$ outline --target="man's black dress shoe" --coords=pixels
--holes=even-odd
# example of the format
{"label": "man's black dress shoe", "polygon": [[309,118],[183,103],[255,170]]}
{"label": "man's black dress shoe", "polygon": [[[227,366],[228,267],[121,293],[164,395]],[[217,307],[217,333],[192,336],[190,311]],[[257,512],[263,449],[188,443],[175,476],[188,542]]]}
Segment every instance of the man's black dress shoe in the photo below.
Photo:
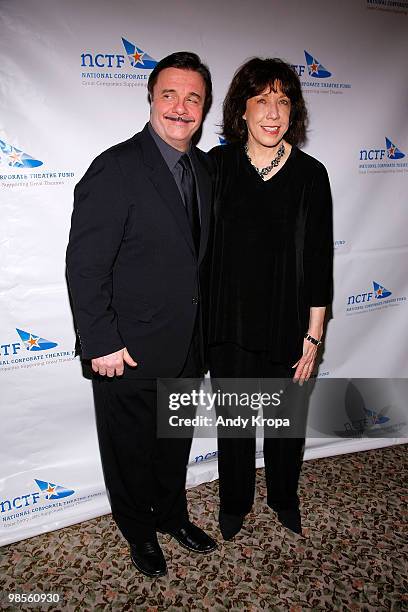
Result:
{"label": "man's black dress shoe", "polygon": [[135,567],[143,574],[150,577],[157,577],[164,576],[167,572],[167,567],[165,558],[158,542],[154,538],[141,544],[130,544],[131,560]]}
{"label": "man's black dress shoe", "polygon": [[181,546],[191,551],[203,554],[209,553],[213,551],[217,548],[217,543],[201,529],[197,526],[190,522],[186,522],[181,528],[174,530],[168,530],[164,532],[175,538]]}
{"label": "man's black dress shoe", "polygon": [[228,541],[232,539],[241,529],[244,521],[245,515],[241,515],[229,514],[220,511],[219,516],[219,522],[220,530],[224,540]]}

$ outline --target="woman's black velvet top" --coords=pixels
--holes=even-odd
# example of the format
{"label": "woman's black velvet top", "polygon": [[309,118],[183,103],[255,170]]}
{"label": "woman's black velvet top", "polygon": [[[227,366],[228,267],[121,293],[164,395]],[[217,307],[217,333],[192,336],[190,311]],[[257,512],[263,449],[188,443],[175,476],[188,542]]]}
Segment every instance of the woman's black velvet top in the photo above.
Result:
{"label": "woman's black velvet top", "polygon": [[327,171],[321,163],[294,146],[285,164],[270,180],[264,182],[250,163],[241,145],[229,144],[214,148],[209,152],[216,165],[215,225],[210,316],[210,344],[233,342],[248,350],[269,352],[271,360],[293,365],[302,355],[303,336],[308,329],[310,306],[326,306],[332,301],[332,272],[333,246],[331,194]]}

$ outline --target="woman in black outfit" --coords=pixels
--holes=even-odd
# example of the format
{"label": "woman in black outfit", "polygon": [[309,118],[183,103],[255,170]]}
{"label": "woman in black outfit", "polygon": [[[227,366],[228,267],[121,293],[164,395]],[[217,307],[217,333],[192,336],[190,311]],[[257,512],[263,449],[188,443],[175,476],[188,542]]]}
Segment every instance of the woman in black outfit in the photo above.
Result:
{"label": "woman in black outfit", "polygon": [[[318,345],[321,341],[326,307],[332,300],[332,260],[333,252],[331,195],[327,171],[321,163],[296,147],[305,139],[307,113],[298,76],[290,66],[281,60],[253,58],[237,70],[223,105],[223,134],[228,144],[217,147],[210,152],[217,169],[214,252],[210,342],[210,372],[215,378],[292,378],[301,384],[309,379],[314,367]],[[219,437],[220,528],[224,539],[230,539],[241,529],[245,516],[252,507],[255,488],[255,439],[235,439]],[[305,438],[264,438],[264,455],[268,505],[276,512],[280,522],[296,533],[302,533],[297,490]]]}

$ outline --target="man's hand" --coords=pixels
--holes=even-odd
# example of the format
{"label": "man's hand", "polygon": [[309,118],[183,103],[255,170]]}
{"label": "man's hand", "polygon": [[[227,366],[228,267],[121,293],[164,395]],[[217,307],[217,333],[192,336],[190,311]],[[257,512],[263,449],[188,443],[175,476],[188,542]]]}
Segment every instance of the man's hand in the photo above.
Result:
{"label": "man's hand", "polygon": [[108,355],[92,359],[92,368],[95,373],[99,373],[99,375],[103,376],[107,375],[109,377],[119,376],[123,375],[124,369],[124,361],[128,366],[136,367],[137,363],[132,359],[125,346],[125,348]]}

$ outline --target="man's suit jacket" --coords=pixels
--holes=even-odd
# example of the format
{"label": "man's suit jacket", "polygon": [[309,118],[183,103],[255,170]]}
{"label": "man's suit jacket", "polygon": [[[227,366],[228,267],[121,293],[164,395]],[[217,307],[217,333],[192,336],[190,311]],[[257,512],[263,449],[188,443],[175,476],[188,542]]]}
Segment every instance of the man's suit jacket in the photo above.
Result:
{"label": "man's suit jacket", "polygon": [[82,358],[89,359],[109,354],[126,346],[130,354],[138,364],[136,368],[125,367],[125,376],[138,378],[175,377],[180,373],[187,355],[198,309],[206,316],[206,283],[202,275],[209,233],[212,187],[211,166],[206,154],[193,146],[192,152],[200,196],[201,216],[201,243],[198,259],[195,252],[191,231],[181,196],[173,176],[146,126],[142,131],[130,139],[109,149],[96,158],[75,189],[74,208],[67,257],[67,272],[77,330],[80,339]]}

